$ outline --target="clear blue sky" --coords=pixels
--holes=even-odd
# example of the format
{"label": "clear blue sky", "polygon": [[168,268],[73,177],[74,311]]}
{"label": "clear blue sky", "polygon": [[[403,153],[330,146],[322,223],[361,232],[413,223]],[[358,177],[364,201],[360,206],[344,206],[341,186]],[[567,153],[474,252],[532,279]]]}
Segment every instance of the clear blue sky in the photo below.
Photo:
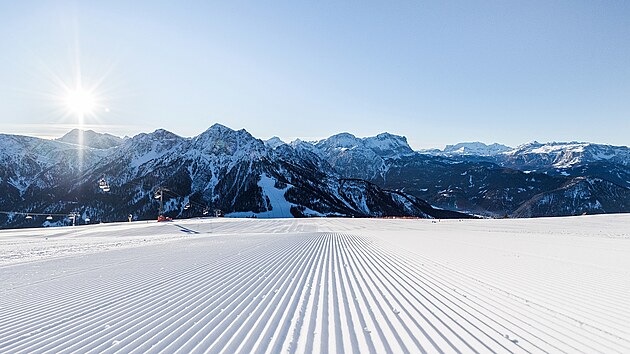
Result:
{"label": "clear blue sky", "polygon": [[581,140],[630,146],[630,1],[260,1],[29,1],[0,1],[0,132],[52,137],[60,135],[78,124],[78,118],[63,111],[63,85],[74,85],[79,62],[84,86],[97,86],[98,112],[85,118],[85,127],[126,136],[163,128],[184,136],[195,136],[217,121],[235,129],[244,128],[261,139],[276,135],[286,140],[320,138],[344,131],[363,137],[385,131],[406,136],[415,148],[437,147],[462,141],[498,142],[514,146],[531,140],[548,141]]}

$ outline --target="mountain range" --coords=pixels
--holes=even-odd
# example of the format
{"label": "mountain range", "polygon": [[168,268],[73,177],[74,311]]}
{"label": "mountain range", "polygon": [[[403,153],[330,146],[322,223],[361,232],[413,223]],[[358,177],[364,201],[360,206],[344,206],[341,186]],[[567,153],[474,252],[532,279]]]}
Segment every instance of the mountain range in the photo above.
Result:
{"label": "mountain range", "polygon": [[125,138],[88,131],[73,130],[55,141],[0,133],[0,227],[46,226],[68,224],[70,212],[78,214],[80,222],[102,222],[126,220],[130,213],[133,219],[154,219],[159,212],[161,192],[163,214],[175,218],[199,216],[218,210],[227,216],[252,217],[307,217],[312,216],[466,218],[473,215],[491,217],[530,217],[622,212],[630,212],[630,148],[578,142],[544,144],[533,142],[513,148],[498,144],[462,143],[448,146],[444,149],[414,151],[403,136],[383,133],[373,137],[359,138],[346,132],[315,142],[296,140],[287,144],[277,137],[263,141],[242,130],[234,130],[217,123],[204,132],[192,138],[182,137],[162,129]]}

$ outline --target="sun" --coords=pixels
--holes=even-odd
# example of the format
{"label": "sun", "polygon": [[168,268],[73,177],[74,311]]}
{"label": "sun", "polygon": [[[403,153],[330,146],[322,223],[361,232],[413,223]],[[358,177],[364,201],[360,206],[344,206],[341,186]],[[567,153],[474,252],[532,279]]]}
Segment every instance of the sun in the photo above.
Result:
{"label": "sun", "polygon": [[82,89],[74,89],[67,92],[65,99],[65,103],[69,111],[75,114],[82,116],[86,115],[91,114],[95,111],[97,104],[96,98],[92,92]]}

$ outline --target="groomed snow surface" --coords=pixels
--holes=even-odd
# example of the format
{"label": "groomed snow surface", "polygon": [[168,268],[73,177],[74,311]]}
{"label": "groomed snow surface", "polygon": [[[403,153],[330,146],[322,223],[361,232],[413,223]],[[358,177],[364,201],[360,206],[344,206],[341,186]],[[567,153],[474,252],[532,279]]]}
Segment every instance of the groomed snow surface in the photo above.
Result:
{"label": "groomed snow surface", "polygon": [[539,352],[630,353],[630,214],[546,219],[445,221],[349,219],[196,219],[166,223],[142,222],[0,232],[0,352],[110,352],[133,353],[158,352],[272,352],[338,352],[384,353],[425,352]]}

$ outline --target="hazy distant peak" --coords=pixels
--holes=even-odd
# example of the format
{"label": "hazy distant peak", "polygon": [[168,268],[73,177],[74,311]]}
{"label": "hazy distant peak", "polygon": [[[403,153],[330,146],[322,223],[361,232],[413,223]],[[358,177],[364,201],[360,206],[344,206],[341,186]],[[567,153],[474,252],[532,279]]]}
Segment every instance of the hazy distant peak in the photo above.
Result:
{"label": "hazy distant peak", "polygon": [[387,132],[385,132],[377,134],[375,138],[382,140],[389,139],[397,139],[404,140],[406,143],[406,138],[407,137],[394,134]]}
{"label": "hazy distant peak", "polygon": [[465,142],[459,143],[452,145],[447,145],[441,152],[441,154],[446,155],[464,155],[487,156],[492,156],[512,150],[512,148],[502,144],[494,143],[489,145],[482,142],[475,141],[477,142]]}
{"label": "hazy distant peak", "polygon": [[165,139],[183,139],[182,137],[176,134],[165,129],[159,128],[161,129],[157,129],[152,133],[148,135],[158,138]]}
{"label": "hazy distant peak", "polygon": [[514,149],[508,152],[509,154],[522,153],[548,153],[554,151],[561,151],[559,150],[568,151],[583,151],[585,147],[599,145],[586,142],[579,142],[575,141],[569,142],[553,142],[541,143],[536,141],[532,141],[518,146]]}
{"label": "hazy distant peak", "polygon": [[308,141],[297,138],[288,144],[294,148],[299,147],[304,147],[309,149],[312,150],[316,149],[315,145],[319,142],[317,141]]}
{"label": "hazy distant peak", "polygon": [[75,128],[56,140],[67,143],[85,146],[100,149],[106,149],[121,145],[125,141],[121,138],[107,133],[98,133],[92,130],[81,130]]}
{"label": "hazy distant peak", "polygon": [[315,145],[319,146],[333,148],[351,148],[360,145],[361,140],[352,134],[345,132],[333,135],[326,139],[321,140]]}
{"label": "hazy distant peak", "polygon": [[209,127],[204,133],[209,132],[234,132],[235,130],[224,125],[219,123],[215,123]]}
{"label": "hazy distant peak", "polygon": [[415,153],[413,150],[408,144],[406,137],[384,132],[386,133],[381,133],[374,137],[367,137],[363,139],[365,146],[369,148],[381,156],[407,155]]}
{"label": "hazy distant peak", "polygon": [[213,140],[220,139],[218,140],[230,138],[234,139],[251,140],[259,140],[254,137],[245,129],[235,130],[219,123],[216,123],[211,126],[205,131],[196,137],[197,140],[204,140],[211,139]]}
{"label": "hazy distant peak", "polygon": [[286,144],[286,143],[276,136],[275,136],[271,138],[265,141],[264,140],[265,145],[273,149]]}

